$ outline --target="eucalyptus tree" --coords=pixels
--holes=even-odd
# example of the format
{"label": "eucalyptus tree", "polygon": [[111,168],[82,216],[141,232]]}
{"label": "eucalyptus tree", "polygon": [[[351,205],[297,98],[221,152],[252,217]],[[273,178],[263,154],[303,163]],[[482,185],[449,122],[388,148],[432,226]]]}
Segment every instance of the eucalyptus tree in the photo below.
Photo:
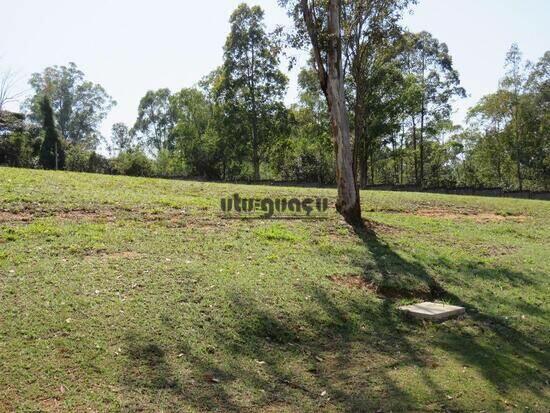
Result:
{"label": "eucalyptus tree", "polygon": [[469,120],[472,130],[468,158],[483,185],[496,185],[523,190],[526,184],[532,189],[547,189],[550,184],[550,52],[546,52],[544,56],[535,64],[523,61],[518,45],[512,45],[506,57],[505,66],[506,72],[496,92],[485,96],[469,111]]}
{"label": "eucalyptus tree", "polygon": [[349,107],[353,109],[354,162],[357,170],[360,186],[364,187],[368,180],[368,158],[373,159],[375,147],[384,134],[394,137],[394,130],[399,128],[394,112],[397,107],[398,90],[402,83],[401,73],[394,62],[399,49],[394,46],[402,34],[400,22],[403,11],[410,5],[415,3],[415,0],[342,0],[342,19],[344,69],[346,73],[347,87],[351,89],[349,95]]}
{"label": "eucalyptus tree", "polygon": [[224,103],[225,114],[235,126],[235,133],[240,134],[241,142],[250,149],[254,180],[260,180],[260,165],[277,134],[277,129],[285,111],[283,100],[288,80],[279,68],[280,63],[281,49],[275,34],[268,34],[265,27],[263,10],[258,6],[251,7],[243,3],[230,16],[231,29],[224,47],[224,58],[217,89],[217,93]]}
{"label": "eucalyptus tree", "polygon": [[170,103],[171,93],[169,89],[165,88],[148,91],[140,100],[138,108],[138,115],[135,123],[130,132],[153,154],[157,154],[164,149],[173,149],[173,139],[172,132],[176,122],[176,118]]}
{"label": "eucalyptus tree", "polygon": [[217,119],[217,111],[206,90],[195,88],[184,88],[172,96],[171,104],[177,120],[174,130],[174,152],[184,161],[187,173],[193,176],[200,176],[213,179],[224,178],[223,161],[221,157],[221,142]]}
{"label": "eucalyptus tree", "polygon": [[57,66],[47,67],[43,72],[32,74],[29,83],[35,94],[28,99],[24,105],[30,112],[30,119],[39,124],[44,123],[42,105],[44,96],[48,97],[62,137],[70,144],[79,144],[90,149],[95,148],[99,141],[101,134],[99,130],[101,123],[105,118],[110,110],[116,103],[107,93],[103,87],[85,79],[84,73],[77,68],[76,64],[70,63],[66,66]]}
{"label": "eucalyptus tree", "polygon": [[123,152],[127,150],[131,149],[134,140],[132,135],[127,125],[121,122],[117,122],[112,125],[111,130],[111,138],[110,147],[119,153]]}
{"label": "eucalyptus tree", "polygon": [[344,36],[341,17],[343,10],[342,0],[329,0],[316,2],[311,0],[280,0],[281,4],[287,7],[294,20],[297,29],[293,41],[294,45],[300,47],[310,44],[317,77],[322,91],[327,101],[336,161],[336,180],[338,195],[336,207],[347,222],[353,225],[361,225],[362,223],[359,192],[354,171],[352,146],[345,92],[345,79],[343,58]]}
{"label": "eucalyptus tree", "polygon": [[546,51],[537,63],[530,65],[530,68],[526,83],[526,89],[527,95],[525,104],[524,117],[526,125],[527,135],[527,143],[525,147],[529,166],[533,172],[534,176],[533,178],[540,182],[542,189],[547,190],[550,188],[550,51]]}
{"label": "eucalyptus tree", "polygon": [[507,106],[509,120],[506,133],[510,156],[515,165],[515,173],[519,190],[523,189],[525,179],[545,181],[544,187],[548,187],[548,172],[550,161],[549,149],[550,145],[550,52],[546,52],[544,56],[535,64],[523,61],[521,51],[517,45],[513,44],[506,56],[505,65],[506,73],[500,84],[501,90],[508,98]]}
{"label": "eucalyptus tree", "polygon": [[454,97],[465,97],[465,91],[460,85],[460,80],[458,72],[453,66],[453,61],[446,44],[442,43],[427,32],[407,33],[404,37],[402,58],[407,72],[416,78],[420,90],[419,99],[413,107],[411,115],[413,130],[413,146],[416,154],[417,145],[419,149],[418,165],[415,159],[415,179],[417,185],[422,186],[424,182],[425,148],[424,143],[427,133],[434,135],[437,130],[436,126],[441,120],[449,118],[452,110],[451,102]]}
{"label": "eucalyptus tree", "polygon": [[477,174],[483,176],[483,182],[488,185],[510,187],[509,178],[510,160],[507,150],[507,144],[504,131],[506,130],[509,120],[509,112],[508,108],[509,94],[501,90],[485,96],[469,110],[467,119],[474,131],[468,135],[468,144],[469,154],[475,162]]}

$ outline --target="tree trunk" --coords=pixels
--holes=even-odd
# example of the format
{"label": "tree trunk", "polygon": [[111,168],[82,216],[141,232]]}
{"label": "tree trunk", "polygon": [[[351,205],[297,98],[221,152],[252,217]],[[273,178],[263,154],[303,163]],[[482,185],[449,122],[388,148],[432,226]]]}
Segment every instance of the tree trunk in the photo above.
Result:
{"label": "tree trunk", "polygon": [[371,151],[370,156],[370,160],[371,178],[371,184],[375,185],[375,178],[374,161],[374,155]]}
{"label": "tree trunk", "polygon": [[[364,190],[368,184],[368,132],[365,126],[365,112],[363,104],[356,104],[355,109],[355,136],[354,155],[356,162],[357,171],[356,172],[356,176],[359,182],[359,187]],[[360,92],[357,92],[356,99],[361,99]]]}
{"label": "tree trunk", "polygon": [[361,189],[365,189],[368,184],[368,169],[367,165],[368,151],[368,133],[365,120],[366,116],[365,104],[364,103],[366,86],[360,76],[360,73],[355,73],[361,70],[356,66],[353,68],[356,85],[355,92],[355,102],[354,113],[355,117],[354,130],[354,146],[353,150],[354,160],[354,170],[356,179]]}
{"label": "tree trunk", "polygon": [[350,135],[350,130],[345,101],[342,62],[340,15],[340,0],[329,0],[328,9],[328,42],[326,62],[326,69],[323,61],[315,21],[307,0],[301,0],[301,7],[312,45],[319,79],[328,103],[330,121],[336,156],[336,179],[338,194],[338,199],[336,205],[337,210],[350,225],[362,225],[359,194],[356,183],[353,165],[353,156]]}
{"label": "tree trunk", "polygon": [[255,70],[255,53],[254,42],[252,42],[251,51],[251,64],[252,66],[250,78],[250,84],[252,112],[252,157],[253,171],[254,181],[260,181],[260,168],[259,151],[258,122],[258,115],[257,110],[256,99]]}
{"label": "tree trunk", "polygon": [[254,181],[260,181],[260,165],[258,151],[257,123],[255,115],[253,118],[252,125],[252,161],[253,165]]}
{"label": "tree trunk", "polygon": [[519,191],[522,191],[523,189],[523,181],[521,169],[521,164],[519,158],[519,149],[517,155],[518,159],[516,164],[517,166],[517,175],[518,181]]}
{"label": "tree trunk", "polygon": [[516,162],[519,191],[523,191],[523,178],[521,168],[521,155],[520,136],[521,136],[518,123],[518,108],[516,104],[515,113],[515,124],[516,156],[517,160]]}
{"label": "tree trunk", "polygon": [[368,139],[367,130],[363,130],[361,138],[361,142],[362,144],[360,148],[361,150],[361,154],[359,160],[359,168],[360,186],[363,190],[368,186],[369,182],[368,175]]}
{"label": "tree trunk", "polygon": [[393,179],[393,183],[394,185],[398,184],[399,180],[399,166],[398,162],[397,143],[397,137],[394,133],[391,140],[392,146],[392,152],[393,168],[394,174]]}
{"label": "tree trunk", "polygon": [[416,128],[416,121],[414,115],[412,117],[412,137],[414,161],[414,166],[415,186],[419,186],[418,164],[417,149]]}
{"label": "tree trunk", "polygon": [[419,138],[420,152],[420,186],[423,187],[424,185],[424,128],[425,110],[424,97],[422,100],[421,116],[420,125],[420,134]]}
{"label": "tree trunk", "polygon": [[405,127],[403,123],[402,135],[401,133],[400,150],[400,177],[399,184],[403,185],[403,178],[404,170],[403,172],[404,166],[404,158],[403,160],[404,154],[404,149],[405,131]]}

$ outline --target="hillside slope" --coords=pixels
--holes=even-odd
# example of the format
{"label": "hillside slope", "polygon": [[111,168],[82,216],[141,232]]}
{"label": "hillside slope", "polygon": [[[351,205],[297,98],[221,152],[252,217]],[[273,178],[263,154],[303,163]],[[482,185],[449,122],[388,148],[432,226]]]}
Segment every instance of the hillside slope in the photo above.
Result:
{"label": "hillside slope", "polygon": [[[362,193],[363,209],[377,236],[360,239],[332,210],[314,219],[247,219],[246,215],[227,217],[220,210],[220,199],[235,194],[257,198],[327,197],[334,202],[334,190],[251,186],[0,168],[0,411],[330,411],[548,411],[549,345],[550,202],[538,201],[370,191]],[[438,324],[412,323],[395,312],[398,305],[428,298],[467,306],[465,318]]]}

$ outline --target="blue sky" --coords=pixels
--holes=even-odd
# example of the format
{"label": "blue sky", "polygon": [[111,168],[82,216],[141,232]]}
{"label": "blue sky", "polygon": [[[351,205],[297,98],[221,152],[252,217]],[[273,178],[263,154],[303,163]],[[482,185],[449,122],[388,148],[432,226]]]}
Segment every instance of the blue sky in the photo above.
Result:
{"label": "blue sky", "polygon": [[[19,89],[24,90],[30,74],[55,64],[61,65],[73,61],[84,71],[88,79],[101,84],[118,103],[102,126],[103,134],[109,134],[111,123],[122,121],[131,125],[135,119],[139,100],[147,90],[166,87],[174,91],[194,84],[221,63],[222,47],[229,29],[228,21],[230,13],[242,0],[154,0],[96,0],[92,1],[58,0],[2,0],[2,34],[0,38],[0,68],[10,67],[19,73]],[[447,43],[464,86],[471,97],[456,103],[455,122],[462,122],[466,109],[484,95],[494,91],[502,74],[505,53],[513,42],[517,42],[527,59],[536,60],[550,47],[550,0],[419,0],[412,14],[405,17],[405,25],[412,31],[428,30],[440,40]],[[290,23],[276,0],[256,0],[247,3],[260,5],[265,9],[267,27]],[[295,71],[290,73],[291,81],[287,101],[292,102],[296,95]]]}

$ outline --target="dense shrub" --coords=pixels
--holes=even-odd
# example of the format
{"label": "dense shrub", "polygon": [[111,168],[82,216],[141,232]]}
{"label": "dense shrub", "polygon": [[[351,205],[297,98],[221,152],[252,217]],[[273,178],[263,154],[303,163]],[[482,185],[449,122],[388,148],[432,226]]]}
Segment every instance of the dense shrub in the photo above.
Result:
{"label": "dense shrub", "polygon": [[93,151],[87,150],[80,145],[71,145],[68,149],[66,155],[66,169],[72,171],[98,173],[111,173],[112,168],[111,165],[111,161],[107,158]]}
{"label": "dense shrub", "polygon": [[78,145],[72,145],[67,149],[66,156],[66,169],[71,171],[86,172],[88,171],[88,161],[90,156],[90,152],[84,149]]}
{"label": "dense shrub", "polygon": [[117,174],[136,176],[152,176],[154,173],[154,167],[153,163],[144,153],[144,152],[138,149],[133,149],[120,153],[113,161],[113,172]]}
{"label": "dense shrub", "polygon": [[161,150],[157,156],[154,162],[154,171],[155,175],[160,176],[168,177],[179,176],[183,176],[187,175],[187,171],[185,166],[185,162],[179,154],[174,152],[171,152],[167,150]]}
{"label": "dense shrub", "polygon": [[33,167],[36,163],[36,146],[30,135],[25,132],[15,132],[14,134],[5,135],[0,137],[0,164],[17,167]]}
{"label": "dense shrub", "polygon": [[111,173],[112,168],[111,165],[111,161],[107,158],[101,155],[96,152],[91,152],[88,158],[88,172],[97,173]]}

